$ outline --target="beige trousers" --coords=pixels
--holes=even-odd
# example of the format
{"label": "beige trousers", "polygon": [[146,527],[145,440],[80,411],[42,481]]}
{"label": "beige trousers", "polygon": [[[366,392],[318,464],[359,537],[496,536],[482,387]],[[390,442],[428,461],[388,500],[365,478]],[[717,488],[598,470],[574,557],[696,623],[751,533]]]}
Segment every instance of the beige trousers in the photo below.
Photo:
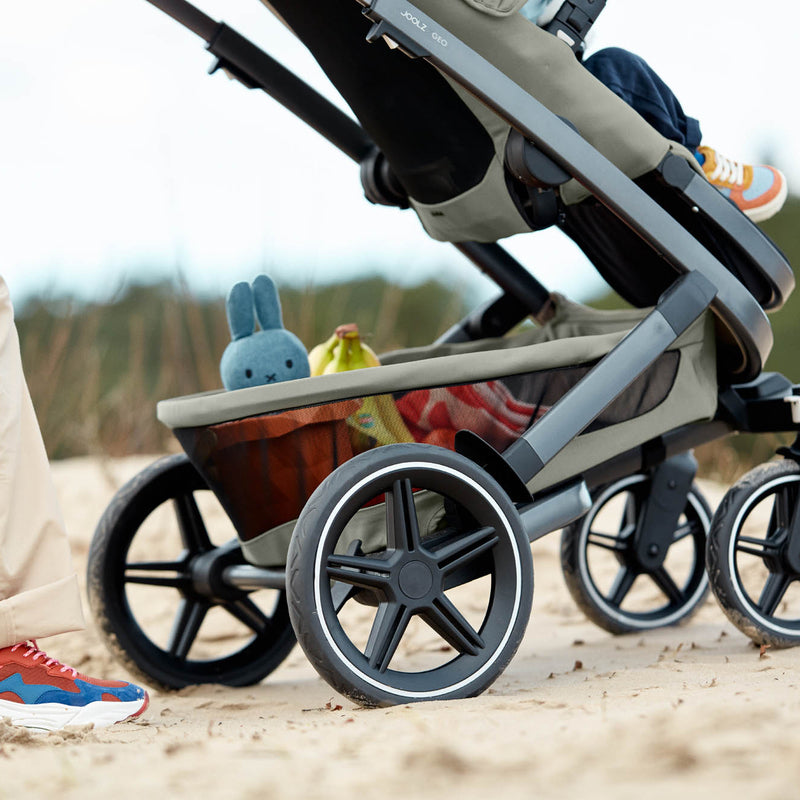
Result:
{"label": "beige trousers", "polygon": [[4,281],[0,277],[0,647],[81,628],[83,623],[77,579],[72,567],[67,537],[51,478],[48,460],[23,373],[18,339],[9,292]]}

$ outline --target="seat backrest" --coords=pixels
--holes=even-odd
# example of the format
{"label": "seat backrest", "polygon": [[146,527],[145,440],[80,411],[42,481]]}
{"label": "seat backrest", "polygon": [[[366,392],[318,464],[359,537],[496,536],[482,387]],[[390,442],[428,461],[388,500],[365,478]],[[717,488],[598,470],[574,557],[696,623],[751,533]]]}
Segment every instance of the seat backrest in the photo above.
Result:
{"label": "seat backrest", "polygon": [[382,46],[371,46],[365,39],[370,24],[359,14],[359,6],[352,0],[337,2],[330,0],[269,0],[268,7],[278,13],[310,51],[372,139],[385,155],[398,179],[410,196],[422,203],[434,204],[446,201],[472,188],[481,181],[496,152],[491,136],[453,90],[444,77],[425,61],[410,61]]}

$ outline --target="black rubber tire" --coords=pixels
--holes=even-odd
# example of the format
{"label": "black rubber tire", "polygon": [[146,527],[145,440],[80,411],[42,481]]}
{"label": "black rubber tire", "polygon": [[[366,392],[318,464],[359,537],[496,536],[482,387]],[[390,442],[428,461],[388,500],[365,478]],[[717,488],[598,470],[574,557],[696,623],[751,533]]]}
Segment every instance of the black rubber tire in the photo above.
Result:
{"label": "black rubber tire", "polygon": [[695,546],[695,563],[686,584],[680,588],[686,598],[681,602],[671,602],[647,612],[630,612],[612,603],[594,583],[586,556],[588,535],[594,520],[605,504],[620,493],[644,485],[648,478],[642,474],[627,477],[598,488],[592,492],[594,503],[587,515],[563,529],[561,543],[561,566],[567,588],[578,606],[593,623],[615,635],[630,634],[683,623],[695,613],[707,596],[709,587],[705,569],[705,540],[711,525],[712,513],[707,502],[695,484],[691,486],[688,498],[686,515],[702,528],[692,535]]}
{"label": "black rubber tire", "polygon": [[136,475],[118,491],[105,511],[94,534],[88,557],[87,588],[91,609],[101,635],[112,654],[133,674],[145,683],[168,689],[175,689],[195,684],[212,683],[241,686],[258,683],[281,663],[293,648],[295,639],[289,618],[285,591],[280,592],[271,614],[265,615],[262,631],[255,634],[246,645],[222,657],[206,660],[191,659],[170,653],[154,643],[135,617],[127,598],[125,571],[128,553],[136,535],[151,512],[175,498],[193,497],[196,492],[208,491],[208,486],[184,454],[164,457]]}
{"label": "black rubber tire", "polygon": [[[290,614],[298,640],[313,666],[330,685],[359,704],[371,706],[468,697],[482,693],[501,673],[515,653],[524,634],[530,614],[533,588],[533,569],[530,546],[513,503],[494,480],[467,458],[439,447],[406,444],[385,446],[353,458],[333,472],[315,491],[300,516],[288,551],[287,582]],[[352,644],[339,624],[331,598],[330,561],[342,529],[362,505],[385,490],[388,494],[404,482],[410,499],[411,487],[432,489],[462,505],[478,525],[474,531],[455,534],[461,542],[487,528],[498,540],[480,555],[492,564],[483,574],[492,574],[490,600],[478,636],[484,648],[471,655],[460,650],[452,660],[437,668],[418,672],[396,671],[388,668],[389,654],[382,669],[373,668],[365,655]],[[399,642],[406,631],[399,623],[389,640]],[[386,549],[387,556],[400,554],[400,549]],[[326,572],[316,570],[324,562]],[[496,574],[501,568],[512,574]],[[378,624],[373,621],[372,637]]]}
{"label": "black rubber tire", "polygon": [[[756,505],[782,486],[792,494],[791,504],[795,505],[800,497],[800,465],[789,459],[759,465],[745,475],[731,487],[724,497],[714,517],[706,551],[707,567],[712,589],[723,611],[734,625],[757,644],[783,648],[800,644],[800,620],[785,620],[760,608],[761,597],[756,601],[743,584],[736,555],[740,535],[748,515]],[[765,541],[775,534],[775,526],[780,525],[773,512]],[[789,576],[791,580],[798,580],[796,573]]]}

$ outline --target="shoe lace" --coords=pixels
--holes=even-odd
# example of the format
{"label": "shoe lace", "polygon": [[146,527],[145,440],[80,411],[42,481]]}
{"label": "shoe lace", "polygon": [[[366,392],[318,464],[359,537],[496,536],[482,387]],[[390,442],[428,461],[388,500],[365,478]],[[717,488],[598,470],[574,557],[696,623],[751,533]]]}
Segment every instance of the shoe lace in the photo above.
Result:
{"label": "shoe lace", "polygon": [[60,667],[59,672],[63,673],[68,672],[72,673],[71,677],[75,678],[79,673],[72,667],[65,665],[56,659],[48,655],[43,651],[39,649],[35,640],[30,640],[26,642],[17,644],[11,647],[11,652],[15,652],[21,648],[26,648],[22,656],[25,658],[31,657],[33,661],[44,659],[43,665],[47,667],[56,666]]}
{"label": "shoe lace", "polygon": [[716,166],[709,179],[712,182],[717,181],[725,183],[726,182],[741,186],[744,182],[744,164],[725,157],[717,153],[716,156]]}

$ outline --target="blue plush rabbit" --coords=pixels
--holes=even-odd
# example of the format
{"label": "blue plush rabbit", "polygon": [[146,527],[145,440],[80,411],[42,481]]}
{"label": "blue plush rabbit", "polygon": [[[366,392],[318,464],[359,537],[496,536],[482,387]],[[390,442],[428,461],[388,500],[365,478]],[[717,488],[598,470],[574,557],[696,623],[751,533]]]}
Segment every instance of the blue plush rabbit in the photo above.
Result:
{"label": "blue plush rabbit", "polygon": [[[220,370],[224,387],[230,390],[307,377],[310,373],[307,351],[296,336],[283,328],[280,302],[274,282],[267,275],[258,275],[251,285],[242,281],[233,286],[227,298],[227,314],[232,340],[226,348],[221,359]],[[262,330],[256,331],[255,326],[256,316]]]}

